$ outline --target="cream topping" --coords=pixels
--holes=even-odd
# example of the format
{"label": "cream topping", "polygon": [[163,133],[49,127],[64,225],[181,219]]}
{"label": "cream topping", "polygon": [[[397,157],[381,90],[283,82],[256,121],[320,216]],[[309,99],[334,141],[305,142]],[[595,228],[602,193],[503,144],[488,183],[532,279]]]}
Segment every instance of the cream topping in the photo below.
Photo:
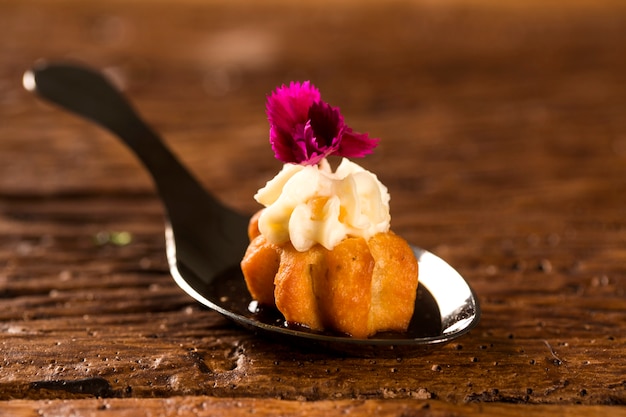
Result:
{"label": "cream topping", "polygon": [[330,250],[347,236],[368,238],[377,233],[389,231],[390,224],[389,202],[390,197],[387,189],[375,175],[344,157],[334,173],[326,159],[322,160],[319,165],[306,165],[285,164],[280,172],[262,188],[257,193],[254,197],[258,202],[266,207],[259,218],[259,230],[268,241],[278,245],[290,241],[297,251],[306,251],[316,244],[320,244]]}

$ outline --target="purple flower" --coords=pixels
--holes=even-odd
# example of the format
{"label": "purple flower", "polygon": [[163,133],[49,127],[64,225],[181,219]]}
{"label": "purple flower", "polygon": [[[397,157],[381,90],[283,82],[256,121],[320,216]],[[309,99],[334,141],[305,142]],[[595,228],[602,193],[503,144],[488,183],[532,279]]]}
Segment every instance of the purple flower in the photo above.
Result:
{"label": "purple flower", "polygon": [[307,165],[316,164],[327,156],[332,155],[347,157],[362,157],[372,152],[374,147],[378,144],[378,138],[369,138],[367,133],[363,134],[355,132],[345,124],[343,117],[337,107],[333,107],[321,100],[320,92],[308,81],[302,83],[292,82],[287,86],[283,85],[275,90],[267,99],[266,110],[270,126],[270,142],[276,158],[285,163],[293,163]]}

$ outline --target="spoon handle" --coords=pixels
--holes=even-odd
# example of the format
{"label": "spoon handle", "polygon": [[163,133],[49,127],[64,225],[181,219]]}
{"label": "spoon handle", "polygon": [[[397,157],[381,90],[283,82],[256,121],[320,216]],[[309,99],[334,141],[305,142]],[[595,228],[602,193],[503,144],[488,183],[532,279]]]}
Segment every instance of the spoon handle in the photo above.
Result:
{"label": "spoon handle", "polygon": [[166,208],[174,241],[168,243],[168,252],[175,252],[174,257],[170,257],[170,267],[177,267],[180,261],[197,274],[206,277],[205,281],[209,281],[219,272],[239,263],[247,244],[247,218],[226,207],[203,188],[200,184],[172,153],[156,133],[143,121],[125,98],[100,72],[84,67],[70,64],[41,62],[24,74],[23,83],[26,89],[76,114],[94,122],[115,134],[133,151],[150,173]]}
{"label": "spoon handle", "polygon": [[[150,173],[167,172],[168,176],[152,175],[160,192],[168,194],[182,185],[195,188],[194,193],[202,192],[198,183],[173,155],[153,130],[140,119],[130,104],[108,80],[100,73],[87,68],[68,64],[57,64],[42,62],[24,74],[24,86],[30,91],[76,114],[94,122],[115,134],[131,149],[147,168]],[[173,185],[168,178],[177,180]]]}

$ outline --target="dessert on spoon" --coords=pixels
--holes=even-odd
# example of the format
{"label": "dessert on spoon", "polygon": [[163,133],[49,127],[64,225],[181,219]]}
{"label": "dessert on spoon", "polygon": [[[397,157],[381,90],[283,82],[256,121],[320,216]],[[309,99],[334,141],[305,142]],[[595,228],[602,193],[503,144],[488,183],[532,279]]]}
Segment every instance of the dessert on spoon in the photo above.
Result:
{"label": "dessert on spoon", "polygon": [[[267,189],[258,193],[259,200],[268,206],[252,219],[232,210],[206,191],[169,150],[163,141],[138,115],[121,93],[99,72],[81,65],[40,62],[24,74],[23,83],[27,90],[107,129],[124,142],[141,161],[152,177],[166,210],[165,232],[167,256],[171,274],[178,285],[193,298],[245,327],[266,335],[356,355],[426,351],[466,334],[479,322],[480,310],[476,296],[462,276],[443,260],[429,252],[408,244],[390,232],[384,221],[387,216],[386,190],[373,175],[350,161],[341,163],[334,172],[324,160],[332,154],[347,157],[361,156],[371,151],[377,140],[355,132],[346,125],[338,110],[321,101],[312,85],[289,88],[269,97],[272,145],[280,158],[305,158],[283,161],[291,166]],[[264,234],[270,249],[280,248],[271,256],[278,257],[279,267],[266,275],[262,282],[278,277],[283,257],[297,259],[284,263],[302,266],[301,257],[309,257],[310,253],[297,250],[311,245],[326,271],[330,265],[340,269],[397,271],[401,263],[410,271],[398,287],[383,285],[383,289],[409,291],[404,298],[414,300],[412,308],[403,301],[402,318],[392,325],[396,316],[379,315],[381,326],[370,325],[370,309],[362,308],[358,313],[363,317],[357,330],[342,327],[339,322],[352,320],[353,306],[348,303],[347,312],[341,313],[340,303],[328,302],[347,293],[332,288],[344,286],[345,276],[366,283],[345,285],[360,292],[366,287],[383,301],[387,295],[372,290],[371,273],[330,274],[340,279],[327,283],[329,298],[316,301],[321,295],[298,274],[283,274],[294,288],[303,288],[306,298],[317,302],[314,321],[308,322],[286,311],[287,319],[272,306],[271,295],[264,298],[254,290],[253,274],[245,280],[240,265],[251,241]],[[313,187],[320,196],[299,201],[287,217],[310,218],[308,222],[294,222],[295,231],[301,230],[300,238],[284,240],[284,218],[280,221],[271,207],[279,198],[273,200],[271,188],[282,194],[285,183],[305,170],[332,189],[342,189],[341,193],[319,193],[324,187]],[[309,230],[309,226],[320,219],[330,219],[339,210],[328,234]],[[367,261],[352,262],[352,257],[332,253],[350,240],[342,252],[358,255]],[[376,285],[395,280],[400,273],[373,279]],[[273,295],[279,309],[282,304],[270,285],[262,286],[264,293]],[[297,146],[290,151],[284,147],[286,131]],[[364,209],[361,205],[371,203],[368,192],[377,195],[374,206]],[[354,236],[355,225],[371,231],[361,236]],[[368,242],[381,234],[394,241]],[[289,104],[291,94],[307,100]],[[368,227],[362,216],[363,212],[373,220]],[[369,298],[370,305],[389,306]],[[320,303],[327,308],[320,315]],[[289,321],[302,324],[294,327]],[[365,188],[355,185],[362,182]]]}
{"label": "dessert on spoon", "polygon": [[[372,152],[379,140],[352,130],[344,121],[339,109],[323,101],[317,88],[307,81],[280,86],[267,99],[267,113],[270,124],[270,141],[276,157],[285,163],[281,171],[254,196],[265,207],[252,217],[249,229],[250,243],[241,265],[248,288],[253,298],[263,305],[276,307],[288,322],[319,331],[335,331],[352,337],[365,338],[382,331],[406,332],[413,315],[418,279],[418,262],[409,244],[390,230],[389,192],[375,175],[348,159],[364,156]],[[328,159],[332,156],[344,157],[334,172]]]}

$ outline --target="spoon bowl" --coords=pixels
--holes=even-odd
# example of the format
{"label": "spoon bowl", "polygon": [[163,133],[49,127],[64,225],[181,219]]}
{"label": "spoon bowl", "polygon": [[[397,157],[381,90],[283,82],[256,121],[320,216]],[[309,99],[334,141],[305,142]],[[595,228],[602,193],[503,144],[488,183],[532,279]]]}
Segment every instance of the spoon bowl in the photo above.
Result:
{"label": "spoon bowl", "polygon": [[283,317],[275,309],[262,309],[250,298],[239,265],[248,244],[247,231],[249,217],[233,211],[205,190],[193,176],[178,160],[154,131],[143,122],[127,100],[100,72],[74,64],[40,62],[24,74],[23,83],[25,88],[41,97],[93,122],[108,130],[123,141],[136,155],[151,175],[166,210],[167,219],[165,233],[167,257],[170,271],[177,284],[194,299],[245,327],[267,336],[276,337],[284,341],[362,356],[426,351],[446,343],[470,331],[479,322],[480,310],[476,296],[462,276],[443,260],[422,248],[412,247],[419,263],[419,285],[413,317],[407,333],[380,333],[369,339],[356,339],[344,335],[316,332],[306,328],[286,325]]}

